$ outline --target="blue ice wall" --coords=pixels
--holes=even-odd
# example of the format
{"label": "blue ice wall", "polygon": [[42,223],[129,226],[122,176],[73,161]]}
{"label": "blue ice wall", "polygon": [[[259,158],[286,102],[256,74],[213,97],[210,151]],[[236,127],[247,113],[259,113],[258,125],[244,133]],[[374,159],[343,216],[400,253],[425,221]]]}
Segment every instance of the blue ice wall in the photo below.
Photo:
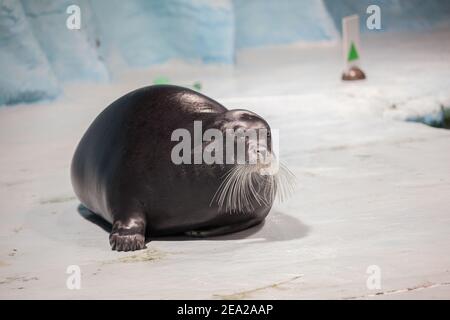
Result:
{"label": "blue ice wall", "polygon": [[[68,16],[66,12],[67,7],[73,4],[80,6],[82,13],[86,13],[86,16],[91,12],[88,1],[72,0],[22,0],[22,4],[26,15],[35,37],[41,48],[46,54],[48,60],[57,78],[62,82],[83,80],[104,81],[108,79],[108,74],[104,64],[99,59],[94,42],[89,37],[89,29],[83,28],[80,30],[71,30],[66,27],[66,20]],[[82,14],[82,18],[87,18],[84,14]],[[86,21],[84,25],[89,25]]]}
{"label": "blue ice wall", "polygon": [[450,0],[338,0],[324,0],[327,9],[332,17],[338,29],[341,30],[341,21],[342,17],[353,14],[360,15],[361,31],[369,31],[366,27],[367,7],[373,4],[379,6],[381,11],[381,31],[419,31],[431,29],[431,28],[444,25],[450,26]]}
{"label": "blue ice wall", "polygon": [[57,95],[59,91],[57,80],[47,59],[46,54],[42,51],[38,42],[35,38],[32,29],[24,12],[22,5],[19,1],[9,0],[2,0],[0,3],[0,105],[5,104],[12,104],[20,102],[34,102],[42,99],[51,98]]}
{"label": "blue ice wall", "polygon": [[[130,0],[126,1],[114,0],[0,0],[0,100],[0,105],[36,101],[41,99],[55,97],[60,91],[60,86],[68,82],[79,81],[108,81],[115,68],[145,67],[174,58],[207,62],[233,63],[234,53],[234,14],[231,0],[210,1],[206,0]],[[81,30],[70,30],[66,27],[67,7],[75,4],[81,8]]]}
{"label": "blue ice wall", "polygon": [[308,42],[333,40],[338,38],[338,34],[332,20],[327,11],[323,1],[319,0],[280,0],[276,1],[266,0],[234,0],[236,40],[236,48],[240,48],[291,43],[299,41],[304,41]]}
{"label": "blue ice wall", "polygon": [[[450,0],[228,0],[4,0],[0,0],[0,105],[36,101],[57,96],[62,86],[70,81],[109,81],[117,68],[142,68],[172,59],[180,59],[210,63],[233,63],[236,50],[250,47],[291,43],[300,41],[305,42],[327,41],[338,39],[343,16],[357,13],[362,17],[361,22],[365,26],[366,7],[371,4],[378,4],[381,8],[383,30],[423,30],[443,24],[450,25]],[[81,30],[70,30],[66,27],[67,7],[74,4],[81,8]]]}
{"label": "blue ice wall", "polygon": [[194,1],[178,0],[155,1],[143,0],[124,1],[120,0],[96,0],[91,2],[93,10],[96,14],[96,19],[99,28],[103,54],[109,62],[114,63],[113,59],[120,58],[127,65],[133,67],[145,67],[153,64],[160,63],[172,58],[181,58],[189,60],[199,60],[205,62],[214,62],[229,63],[233,61],[234,47],[234,16],[231,1],[214,1],[198,0]]}

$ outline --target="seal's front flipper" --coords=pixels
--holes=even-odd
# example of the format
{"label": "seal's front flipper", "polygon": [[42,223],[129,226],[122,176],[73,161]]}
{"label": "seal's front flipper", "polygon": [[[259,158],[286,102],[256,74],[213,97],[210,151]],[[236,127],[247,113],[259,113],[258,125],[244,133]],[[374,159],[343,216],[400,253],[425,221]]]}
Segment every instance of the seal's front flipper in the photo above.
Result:
{"label": "seal's front flipper", "polygon": [[263,221],[260,219],[253,219],[248,221],[230,225],[223,226],[215,228],[200,230],[193,230],[184,233],[188,236],[197,237],[209,237],[218,236],[222,235],[241,231],[247,229],[256,225]]}
{"label": "seal's front flipper", "polygon": [[145,248],[145,220],[142,218],[130,218],[126,221],[122,221],[118,220],[114,221],[111,233],[109,239],[111,246],[112,250],[123,251],[133,251],[143,249]]}

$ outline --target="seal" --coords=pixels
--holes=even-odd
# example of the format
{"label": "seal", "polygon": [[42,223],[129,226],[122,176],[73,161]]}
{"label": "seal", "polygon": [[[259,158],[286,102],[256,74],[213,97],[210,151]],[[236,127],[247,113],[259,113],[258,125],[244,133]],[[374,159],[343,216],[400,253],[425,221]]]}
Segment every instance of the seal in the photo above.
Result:
{"label": "seal", "polygon": [[[283,170],[271,171],[276,161],[272,151],[272,142],[269,124],[255,113],[245,110],[229,110],[217,102],[193,90],[171,85],[154,85],[135,90],[118,99],[101,112],[89,127],[77,146],[71,165],[71,178],[74,191],[83,205],[113,225],[109,238],[112,250],[131,251],[145,248],[146,237],[182,234],[193,236],[214,236],[239,231],[261,223],[270,211],[277,191],[282,182],[291,180],[291,173],[283,166],[277,166]],[[262,138],[244,137],[246,162],[240,164],[236,159],[230,162],[196,163],[191,162],[198,152],[202,152],[210,148],[213,142],[224,146],[227,142],[214,139],[192,143],[189,151],[194,151],[190,157],[184,148],[180,153],[185,162],[173,161],[181,141],[174,134],[178,129],[195,136],[198,122],[202,125],[201,134],[211,128],[223,134],[229,130],[249,129],[268,132]],[[269,161],[260,161],[263,154]],[[238,140],[237,136],[231,145],[235,146]]]}

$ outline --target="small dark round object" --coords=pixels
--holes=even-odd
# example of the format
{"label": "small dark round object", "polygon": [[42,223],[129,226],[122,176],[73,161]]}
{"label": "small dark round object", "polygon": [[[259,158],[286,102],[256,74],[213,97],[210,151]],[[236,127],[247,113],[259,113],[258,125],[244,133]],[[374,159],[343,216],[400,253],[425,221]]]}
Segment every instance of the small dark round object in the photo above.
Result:
{"label": "small dark round object", "polygon": [[355,66],[352,66],[348,71],[343,73],[342,78],[342,80],[346,81],[361,80],[366,79],[365,73],[359,68]]}

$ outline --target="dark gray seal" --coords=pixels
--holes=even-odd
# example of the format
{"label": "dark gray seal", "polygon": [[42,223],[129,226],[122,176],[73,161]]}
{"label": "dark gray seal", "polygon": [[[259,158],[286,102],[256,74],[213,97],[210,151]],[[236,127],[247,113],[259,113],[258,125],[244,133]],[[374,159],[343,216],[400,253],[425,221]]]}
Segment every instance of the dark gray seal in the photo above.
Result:
{"label": "dark gray seal", "polygon": [[[109,105],[92,123],[80,141],[72,160],[71,175],[74,191],[83,205],[112,224],[110,243],[113,250],[124,251],[137,250],[145,247],[145,237],[182,234],[197,236],[213,236],[242,230],[261,223],[270,211],[276,190],[278,174],[261,175],[258,170],[262,165],[232,164],[175,164],[171,157],[172,148],[180,142],[171,139],[174,130],[182,128],[194,133],[194,121],[201,121],[203,132],[209,128],[219,129],[222,133],[228,128],[265,129],[270,133],[255,147],[254,141],[246,140],[246,154],[272,153],[270,128],[266,121],[254,113],[244,110],[228,110],[217,102],[199,93],[186,88],[167,85],[159,85],[146,87],[130,92]],[[201,148],[208,144],[203,142]]]}

